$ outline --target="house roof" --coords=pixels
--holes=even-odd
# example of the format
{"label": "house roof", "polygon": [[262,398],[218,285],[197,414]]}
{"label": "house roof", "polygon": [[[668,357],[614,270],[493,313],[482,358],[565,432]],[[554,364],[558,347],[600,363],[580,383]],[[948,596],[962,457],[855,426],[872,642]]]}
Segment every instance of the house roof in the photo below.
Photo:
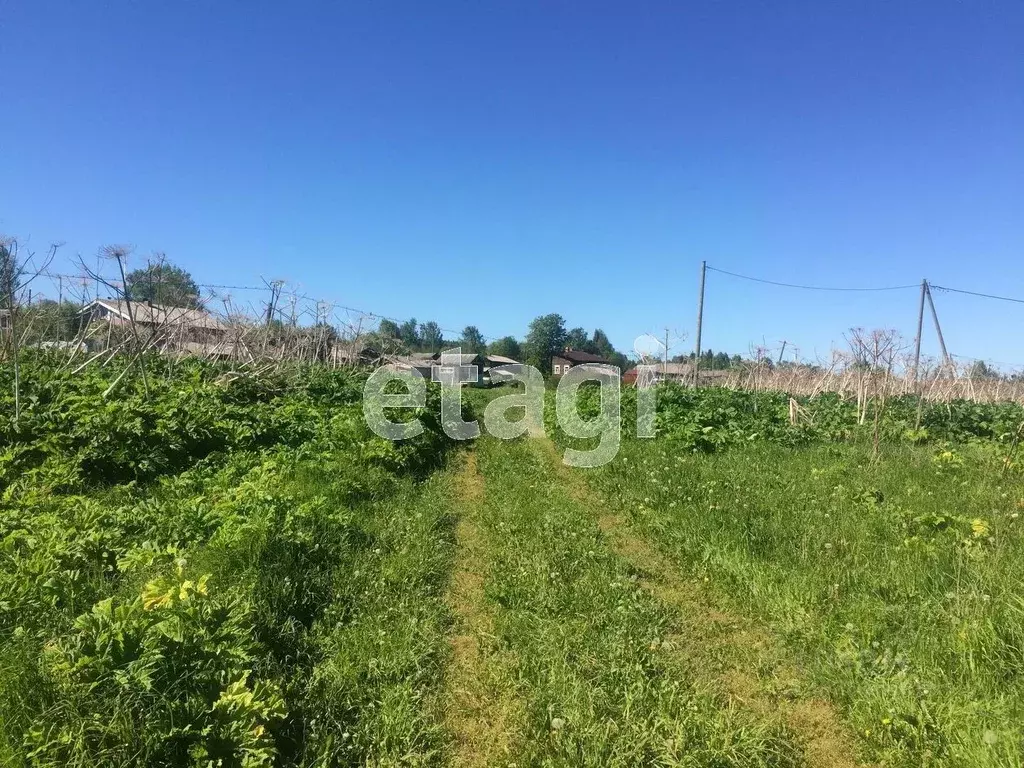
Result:
{"label": "house roof", "polygon": [[520,364],[520,362],[508,357],[497,355],[489,355],[484,356],[487,362],[493,365],[516,365]]}
{"label": "house roof", "polygon": [[408,369],[412,368],[421,369],[421,371],[429,371],[433,364],[431,360],[409,356],[393,355],[388,355],[384,358],[386,361],[386,365],[391,367]]}
{"label": "house roof", "polygon": [[201,309],[171,307],[145,302],[132,301],[129,315],[128,302],[118,299],[98,299],[86,306],[83,311],[87,311],[98,305],[128,321],[133,317],[135,322],[141,324],[183,326],[216,330],[225,330],[228,326],[220,320]]}
{"label": "house roof", "polygon": [[[459,365],[472,365],[482,361],[482,356],[474,354],[461,354],[457,356]],[[434,360],[434,364],[437,365],[451,364],[452,360],[455,356],[451,354],[447,354],[448,360],[442,361],[440,356]]]}
{"label": "house roof", "polygon": [[598,355],[576,350],[568,349],[555,354],[555,357],[559,357],[575,363],[594,363],[611,364],[609,360]]}

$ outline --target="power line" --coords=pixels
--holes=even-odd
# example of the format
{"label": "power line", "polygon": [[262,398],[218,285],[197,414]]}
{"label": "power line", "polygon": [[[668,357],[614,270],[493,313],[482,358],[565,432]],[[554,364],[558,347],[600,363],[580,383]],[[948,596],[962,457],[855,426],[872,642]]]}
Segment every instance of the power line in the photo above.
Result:
{"label": "power line", "polygon": [[1024,304],[1024,299],[1013,298],[960,289],[945,287],[929,283],[929,286],[934,289],[948,292],[952,292],[1003,301]]}
{"label": "power line", "polygon": [[1024,364],[1020,363],[1014,363],[989,359],[980,358],[950,353],[950,357],[971,361],[989,363],[996,365],[1005,366],[1013,368],[1024,368]]}
{"label": "power line", "polygon": [[[406,322],[400,319],[345,305],[325,299],[320,299],[295,291],[282,291],[280,296],[290,297],[311,302],[329,304],[332,309],[338,309],[378,320],[386,320],[399,324]],[[203,289],[218,290],[270,291],[272,289],[266,285],[260,286],[239,286],[197,283],[196,286]],[[85,276],[65,274],[50,272],[45,272],[44,275],[50,279],[61,278],[76,280],[89,279]],[[438,327],[444,333],[459,335],[463,332],[456,329]],[[491,337],[481,334],[481,338],[485,341],[497,341],[498,337]],[[121,281],[111,281],[119,284]]]}
{"label": "power line", "polygon": [[856,292],[888,291],[901,290],[920,287],[920,283],[908,285],[877,287],[836,287],[814,286],[788,283],[769,280],[740,274],[708,266],[708,270],[745,280],[777,286],[804,290],[825,291]]}
{"label": "power line", "polygon": [[239,286],[223,285],[201,284],[196,285],[201,288],[214,289],[237,290],[251,290],[262,291],[271,290],[266,286]]}

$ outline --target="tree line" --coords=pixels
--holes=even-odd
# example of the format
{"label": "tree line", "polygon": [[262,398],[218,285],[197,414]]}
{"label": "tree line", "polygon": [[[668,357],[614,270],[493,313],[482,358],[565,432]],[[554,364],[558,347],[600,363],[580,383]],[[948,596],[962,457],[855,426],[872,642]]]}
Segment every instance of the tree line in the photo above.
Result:
{"label": "tree line", "polygon": [[565,320],[560,314],[552,313],[536,317],[530,324],[525,338],[520,340],[513,336],[505,336],[488,342],[476,325],[467,325],[457,338],[446,338],[436,322],[418,323],[415,317],[400,323],[389,319],[381,320],[377,332],[378,340],[384,348],[399,346],[406,351],[437,353],[446,348],[459,347],[467,354],[487,354],[503,356],[533,365],[545,373],[551,373],[553,357],[567,348],[590,353],[625,370],[630,364],[628,358],[616,350],[603,330],[599,328],[590,333],[582,327],[566,328]]}

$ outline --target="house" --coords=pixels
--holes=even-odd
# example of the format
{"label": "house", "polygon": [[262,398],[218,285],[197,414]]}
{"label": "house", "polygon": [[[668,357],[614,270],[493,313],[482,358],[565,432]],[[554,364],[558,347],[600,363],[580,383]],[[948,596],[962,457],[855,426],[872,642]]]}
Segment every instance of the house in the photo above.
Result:
{"label": "house", "polygon": [[88,322],[104,322],[115,327],[129,327],[133,325],[137,330],[152,333],[160,332],[168,337],[175,336],[184,341],[200,342],[217,340],[225,335],[229,329],[228,325],[204,310],[199,309],[165,306],[143,301],[131,302],[121,299],[97,299],[84,307],[80,314],[86,316]]}
{"label": "house", "polygon": [[511,358],[499,355],[487,354],[484,358],[485,365],[488,367],[508,365],[513,365],[520,366],[523,364]]}
{"label": "house", "polygon": [[[457,362],[460,367],[475,366],[475,378],[471,378],[468,371],[459,372],[458,384],[472,384],[476,386],[483,384],[483,375],[486,364],[484,356],[477,354],[462,354],[456,355],[448,353],[442,355],[437,355],[433,357],[432,378],[439,381],[454,381],[455,371],[452,362]],[[445,360],[443,365],[441,360],[443,356]],[[452,358],[458,357],[457,361]]]}
{"label": "house", "polygon": [[416,357],[409,355],[388,355],[383,358],[385,362],[382,367],[398,372],[406,372],[415,371],[420,374],[423,378],[430,380],[434,361],[430,358]]}
{"label": "house", "polygon": [[[685,385],[692,385],[694,377],[694,371],[692,362],[649,362],[642,377],[640,367],[634,368],[623,376],[624,383],[636,385],[639,377],[641,386],[647,386],[660,382],[673,382]],[[728,371],[720,370],[711,370],[700,368],[700,374],[701,382],[707,384],[720,383],[728,377]]]}
{"label": "house", "polygon": [[561,375],[568,372],[571,368],[582,364],[599,365],[615,367],[614,363],[598,355],[567,348],[564,351],[553,356],[552,361],[552,371],[553,375]]}
{"label": "house", "polygon": [[490,379],[492,384],[497,384],[515,381],[514,374],[522,372],[523,364],[511,358],[499,355],[488,354],[484,356],[485,371]]}
{"label": "house", "polygon": [[681,383],[691,383],[693,379],[693,367],[691,363],[668,362],[668,363],[661,362],[659,363],[652,363],[654,380],[659,382],[666,381],[671,381]]}
{"label": "house", "polygon": [[424,378],[430,381],[452,381],[455,374],[455,367],[452,362],[458,363],[459,366],[476,366],[475,378],[471,378],[465,370],[460,375],[460,384],[482,385],[486,360],[482,355],[466,354],[459,354],[457,360],[452,360],[453,354],[449,354],[445,366],[441,362],[441,353],[424,353],[420,352],[407,355],[389,355],[384,357],[385,363],[383,367],[399,372],[415,370]]}
{"label": "house", "polygon": [[139,336],[148,340],[158,336],[155,346],[163,351],[191,354],[202,354],[209,348],[221,346],[231,327],[205,310],[155,304],[149,301],[126,301],[122,299],[96,299],[82,308],[80,314],[88,324],[101,323],[110,329],[134,329]]}

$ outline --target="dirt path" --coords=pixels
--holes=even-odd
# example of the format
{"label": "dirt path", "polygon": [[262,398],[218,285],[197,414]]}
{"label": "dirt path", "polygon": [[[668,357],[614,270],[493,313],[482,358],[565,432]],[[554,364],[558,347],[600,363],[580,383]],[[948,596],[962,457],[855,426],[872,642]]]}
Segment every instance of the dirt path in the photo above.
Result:
{"label": "dirt path", "polygon": [[447,679],[447,724],[454,741],[451,761],[453,765],[472,768],[505,764],[511,760],[519,713],[513,693],[498,686],[491,665],[504,663],[495,647],[492,617],[487,608],[484,586],[487,564],[486,541],[475,520],[475,509],[485,501],[484,481],[477,468],[475,452],[470,451],[456,479],[456,508],[459,518],[456,528],[456,552],[449,599],[456,622],[451,640],[452,660]]}
{"label": "dirt path", "polygon": [[677,635],[664,639],[679,666],[723,697],[728,703],[740,706],[762,718],[779,718],[800,742],[810,768],[852,768],[858,765],[853,737],[830,702],[805,694],[800,672],[786,656],[780,644],[752,621],[719,611],[699,584],[682,578],[678,569],[651,543],[633,532],[624,516],[610,509],[587,485],[580,471],[565,467],[555,445],[546,437],[533,442],[539,452],[556,465],[570,495],[593,512],[613,551],[629,563],[643,586],[674,613]]}

